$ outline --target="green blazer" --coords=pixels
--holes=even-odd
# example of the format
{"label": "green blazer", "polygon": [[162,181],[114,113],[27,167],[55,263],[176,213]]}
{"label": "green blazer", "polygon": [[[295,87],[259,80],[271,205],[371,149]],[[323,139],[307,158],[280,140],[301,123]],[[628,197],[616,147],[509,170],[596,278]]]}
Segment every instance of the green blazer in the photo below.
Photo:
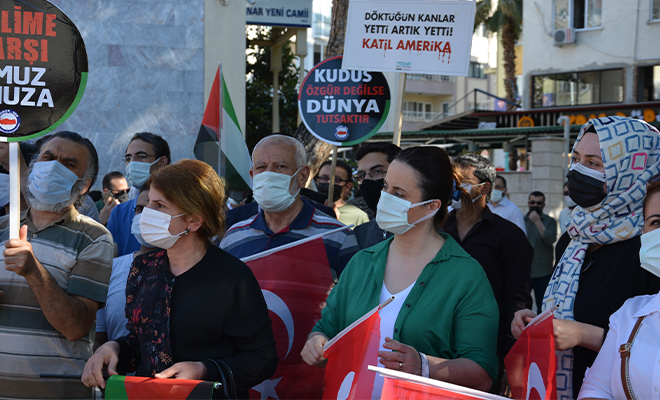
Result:
{"label": "green blazer", "polygon": [[[405,301],[397,317],[392,338],[410,346],[427,355],[448,359],[467,358],[479,364],[494,380],[498,375],[496,351],[498,323],[498,308],[489,282],[481,266],[447,234],[441,233],[446,242],[432,261],[425,267]],[[379,304],[389,246],[393,238],[389,239],[355,254],[342,274],[337,285],[329,295],[322,316],[313,329],[331,338]]]}

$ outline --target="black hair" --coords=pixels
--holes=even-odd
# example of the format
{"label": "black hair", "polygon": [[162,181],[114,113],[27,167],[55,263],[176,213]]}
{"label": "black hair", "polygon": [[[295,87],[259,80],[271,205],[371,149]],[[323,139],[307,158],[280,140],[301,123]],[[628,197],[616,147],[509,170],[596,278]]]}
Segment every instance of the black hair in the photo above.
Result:
{"label": "black hair", "polygon": [[156,158],[167,157],[167,164],[169,165],[171,161],[170,149],[167,141],[160,136],[149,132],[139,132],[134,134],[129,143],[129,145],[133,141],[138,139],[150,144],[153,147]]}
{"label": "black hair", "polygon": [[[351,183],[353,174],[351,166],[345,162],[341,160],[337,160],[336,164],[336,168],[340,168],[347,172],[348,180]],[[319,169],[319,170],[325,166],[327,165],[331,165],[332,161],[330,160],[325,160],[321,165]]]}
{"label": "black hair", "polygon": [[113,171],[108,173],[103,177],[102,184],[102,188],[105,189],[110,189],[110,182],[115,179],[120,178],[124,178],[123,174],[117,171]]}
{"label": "black hair", "polygon": [[418,178],[417,186],[421,189],[422,201],[435,199],[439,199],[442,203],[438,212],[434,217],[434,224],[439,228],[443,226],[447,215],[447,209],[450,201],[450,197],[455,188],[461,192],[462,196],[467,196],[466,192],[459,188],[461,177],[460,173],[454,168],[446,151],[442,148],[430,146],[421,146],[408,148],[398,153],[394,159],[412,168],[415,172]]}
{"label": "black hair", "polygon": [[390,163],[394,160],[396,156],[401,150],[401,148],[391,143],[383,142],[375,142],[373,143],[367,143],[363,146],[359,147],[354,156],[357,161],[361,160],[365,155],[373,152],[377,152],[386,154],[388,163]]}
{"label": "black hair", "polygon": [[459,167],[464,168],[474,167],[473,175],[478,179],[480,183],[491,183],[491,190],[486,197],[486,202],[490,201],[493,185],[496,178],[496,170],[494,164],[487,158],[475,153],[468,153],[456,157],[454,161]]}
{"label": "black hair", "polygon": [[538,191],[534,191],[532,192],[531,192],[528,198],[528,200],[531,196],[538,197],[543,197],[543,201],[545,204],[546,198],[543,192]]}
{"label": "black hair", "polygon": [[507,183],[505,178],[501,175],[497,174],[496,177],[496,179],[501,179],[503,182],[505,188],[507,188]]}
{"label": "black hair", "polygon": [[98,154],[95,147],[89,139],[83,137],[77,133],[70,131],[59,131],[53,134],[45,136],[36,141],[35,145],[41,150],[46,143],[55,138],[62,138],[84,146],[87,148],[89,157],[87,169],[82,178],[90,180],[90,184],[86,192],[81,197],[87,194],[96,181],[99,169],[99,165]]}

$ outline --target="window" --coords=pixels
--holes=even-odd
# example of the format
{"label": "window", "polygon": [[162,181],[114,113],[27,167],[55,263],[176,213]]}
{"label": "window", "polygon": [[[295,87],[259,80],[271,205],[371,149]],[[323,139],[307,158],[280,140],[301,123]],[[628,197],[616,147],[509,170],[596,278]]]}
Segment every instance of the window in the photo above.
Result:
{"label": "window", "polygon": [[312,26],[313,30],[313,36],[320,37],[329,37],[330,33],[332,14],[332,9],[331,4],[323,1],[313,1],[313,22]]}
{"label": "window", "polygon": [[443,103],[442,104],[442,114],[443,118],[445,118],[449,116],[449,108],[450,104],[446,102],[445,102]]}
{"label": "window", "polygon": [[637,95],[638,101],[656,101],[660,100],[660,65],[655,65],[653,66],[639,67],[637,71]]}
{"label": "window", "polygon": [[[597,28],[602,26],[602,0],[554,0],[554,26],[555,30],[570,28],[583,29]],[[651,0],[655,2],[660,0]]]}
{"label": "window", "polygon": [[483,64],[475,62],[470,62],[469,71],[469,77],[474,78],[485,79],[486,77],[484,71],[485,64]]}
{"label": "window", "polygon": [[403,106],[403,112],[405,119],[409,120],[428,121],[433,120],[432,107],[431,103],[418,102],[412,101],[404,101]]}
{"label": "window", "polygon": [[651,0],[651,11],[650,16],[651,16],[650,20],[660,20],[660,0]]}
{"label": "window", "polygon": [[623,69],[605,70],[568,73],[533,76],[533,107],[537,108],[544,107],[566,106],[611,103],[623,103]]}
{"label": "window", "polygon": [[323,60],[323,46],[318,44],[314,44],[314,48],[313,61],[314,65],[318,64],[319,63]]}

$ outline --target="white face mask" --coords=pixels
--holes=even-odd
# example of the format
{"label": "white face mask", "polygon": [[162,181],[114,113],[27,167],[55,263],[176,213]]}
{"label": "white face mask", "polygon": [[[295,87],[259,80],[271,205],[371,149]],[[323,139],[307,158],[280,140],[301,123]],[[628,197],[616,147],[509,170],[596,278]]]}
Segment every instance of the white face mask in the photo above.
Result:
{"label": "white face mask", "polygon": [[497,203],[499,203],[503,198],[504,191],[495,189],[493,189],[491,197],[491,201]]}
{"label": "white face mask", "polygon": [[264,211],[271,212],[282,212],[292,205],[300,189],[293,195],[290,192],[290,185],[292,180],[300,170],[299,168],[292,176],[268,171],[262,172],[253,176],[253,194],[254,198],[258,204]]}
{"label": "white face mask", "polygon": [[416,221],[412,224],[408,223],[408,213],[409,209],[429,203],[435,200],[430,200],[414,204],[383,191],[381,195],[377,206],[376,221],[378,225],[382,230],[401,235],[405,233],[419,223],[431,218],[437,213],[439,209],[437,209]]}
{"label": "white face mask", "polygon": [[655,229],[655,230],[641,235],[641,245],[639,253],[640,263],[641,261],[641,267],[645,269],[656,276],[660,277],[660,229]]}
{"label": "white face mask", "polygon": [[48,161],[35,162],[29,175],[27,181],[29,189],[32,194],[36,199],[45,204],[52,205],[61,203],[71,199],[72,189],[75,183],[81,179],[74,173],[56,160]]}
{"label": "white face mask", "polygon": [[182,216],[183,214],[172,216],[163,212],[148,208],[144,208],[139,219],[140,232],[145,242],[156,247],[164,249],[169,249],[174,245],[181,235],[187,234],[188,229],[175,235],[171,235],[169,231],[169,226],[172,219]]}
{"label": "white face mask", "polygon": [[131,185],[139,188],[141,186],[147,181],[150,176],[150,170],[151,166],[158,162],[161,159],[159,158],[152,163],[142,162],[136,161],[132,161],[127,164],[125,168],[126,178]]}
{"label": "white face mask", "polygon": [[151,248],[155,247],[151,245],[145,241],[141,234],[140,229],[140,218],[141,214],[136,214],[133,219],[131,227],[131,233],[135,236],[136,240],[140,243],[140,245],[145,247],[147,248]]}
{"label": "white face mask", "polygon": [[564,200],[567,207],[569,208],[573,208],[577,206],[577,204],[569,197],[571,196],[564,196]]}
{"label": "white face mask", "polygon": [[[481,186],[485,184],[485,182],[483,182],[481,183],[476,185],[472,185],[467,183],[461,183],[461,185],[460,186],[464,188],[468,194],[471,194],[471,190],[474,188]],[[483,196],[484,195],[480,193],[476,198],[472,199],[472,201],[473,203],[477,201],[479,198]]]}

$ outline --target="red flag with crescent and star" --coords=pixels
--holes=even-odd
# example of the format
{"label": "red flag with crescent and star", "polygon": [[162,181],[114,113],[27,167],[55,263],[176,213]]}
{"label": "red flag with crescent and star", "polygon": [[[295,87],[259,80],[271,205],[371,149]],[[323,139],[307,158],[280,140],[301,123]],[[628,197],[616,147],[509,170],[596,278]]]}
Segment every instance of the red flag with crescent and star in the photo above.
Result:
{"label": "red flag with crescent and star", "polygon": [[324,346],[324,357],[328,359],[326,366],[325,382],[326,386],[323,395],[323,399],[371,399],[374,386],[375,372],[368,370],[368,365],[378,365],[378,353],[380,345],[380,317],[379,313],[380,305],[372,310],[343,330]]}
{"label": "red flag with crescent and star", "polygon": [[334,285],[323,240],[319,236],[293,245],[288,245],[265,252],[263,256],[250,257],[243,260],[252,270],[260,285],[268,307],[277,348],[277,352],[280,360],[275,374],[269,379],[254,387],[250,391],[251,399],[321,399],[324,386],[324,369],[308,365],[302,359],[300,353],[313,327],[320,318],[327,296]]}
{"label": "red flag with crescent and star", "polygon": [[504,361],[508,379],[514,399],[531,399],[552,400],[557,399],[556,384],[556,367],[555,342],[553,324],[553,309],[548,309],[529,323],[507,355]]}

